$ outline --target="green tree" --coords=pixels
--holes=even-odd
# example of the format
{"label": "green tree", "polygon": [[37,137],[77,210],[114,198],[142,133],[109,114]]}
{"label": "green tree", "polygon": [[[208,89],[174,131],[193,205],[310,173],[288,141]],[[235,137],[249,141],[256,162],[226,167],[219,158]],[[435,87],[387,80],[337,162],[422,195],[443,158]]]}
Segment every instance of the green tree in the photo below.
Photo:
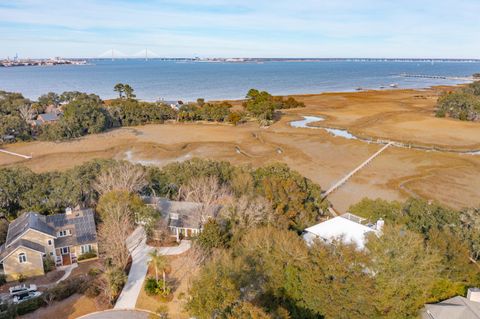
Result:
{"label": "green tree", "polygon": [[203,226],[202,232],[198,236],[195,241],[197,245],[202,248],[202,250],[208,254],[210,254],[214,249],[219,248],[223,248],[227,245],[228,241],[228,234],[225,229],[222,228],[217,221],[213,219],[209,219]]}
{"label": "green tree", "polygon": [[186,307],[189,313],[201,319],[209,319],[213,317],[220,317],[225,314],[227,309],[233,305],[237,301],[240,296],[240,289],[235,278],[237,270],[229,256],[223,254],[214,258],[203,267],[196,278],[193,282],[189,291],[190,299],[187,303]]}
{"label": "green tree", "polygon": [[375,318],[377,314],[372,297],[375,292],[375,278],[368,273],[367,268],[371,260],[365,251],[359,251],[355,245],[346,245],[340,241],[329,244],[319,241],[309,248],[308,262],[306,262],[299,272],[300,284],[293,289],[292,294],[300,305],[326,318],[350,319]]}
{"label": "green tree", "polygon": [[385,220],[390,222],[397,223],[403,222],[404,218],[402,210],[402,203],[395,201],[390,202],[379,198],[374,200],[368,198],[364,198],[358,203],[351,206],[348,211],[354,214],[368,219],[373,222],[381,218]]}
{"label": "green tree", "polygon": [[441,259],[437,252],[425,245],[422,236],[399,226],[385,225],[381,238],[370,233],[366,246],[372,262],[366,269],[374,276],[376,292],[374,298],[373,304],[382,318],[416,318],[419,310],[426,302],[437,278],[439,279]]}
{"label": "green tree", "polygon": [[121,83],[117,83],[114,87],[114,91],[118,93],[119,94],[119,98],[122,99],[123,97],[123,95],[125,91],[125,85]]}
{"label": "green tree", "polygon": [[124,84],[123,90],[127,99],[132,99],[136,97],[137,96],[133,93],[134,91],[134,90],[130,85],[126,84]]}

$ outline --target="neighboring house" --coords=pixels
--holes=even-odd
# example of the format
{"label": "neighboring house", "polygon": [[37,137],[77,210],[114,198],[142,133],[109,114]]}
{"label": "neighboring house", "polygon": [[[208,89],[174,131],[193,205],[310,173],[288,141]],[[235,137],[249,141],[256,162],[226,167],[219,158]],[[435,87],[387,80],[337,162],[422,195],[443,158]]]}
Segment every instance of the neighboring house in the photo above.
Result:
{"label": "neighboring house", "polygon": [[179,109],[183,104],[183,102],[181,101],[171,101],[163,100],[163,99],[159,101],[161,103],[171,107],[173,109],[178,111]]}
{"label": "neighboring house", "polygon": [[31,121],[31,124],[34,126],[39,126],[47,124],[49,124],[57,122],[60,118],[61,113],[54,111],[56,112],[44,113],[38,115],[36,120]]}
{"label": "neighboring house", "polygon": [[193,237],[201,232],[203,223],[206,219],[216,216],[221,207],[216,205],[204,212],[204,207],[202,203],[179,201],[171,201],[163,198],[155,197],[143,197],[146,204],[156,209],[160,212],[168,227],[171,235],[176,237],[178,242],[181,236],[183,237]]}
{"label": "neighboring house", "polygon": [[366,220],[358,216],[348,213],[346,213],[305,229],[305,230],[302,236],[308,244],[312,244],[315,239],[320,239],[328,243],[332,242],[334,240],[341,240],[345,243],[355,243],[359,249],[363,249],[366,242],[366,235],[372,232],[380,236],[384,221],[381,219],[374,224],[365,223]]}
{"label": "neighboring house", "polygon": [[468,291],[467,298],[461,296],[457,296],[435,304],[426,304],[422,314],[422,319],[480,319],[480,289],[476,288],[470,288]]}
{"label": "neighboring house", "polygon": [[8,281],[16,280],[21,275],[26,277],[44,275],[43,260],[49,256],[54,260],[56,266],[68,265],[77,262],[78,257],[85,253],[98,251],[98,247],[94,217],[94,213],[92,209],[78,210],[67,209],[65,213],[46,216],[31,212],[24,213],[9,225],[6,241],[0,248],[0,263],[3,264],[3,269]]}

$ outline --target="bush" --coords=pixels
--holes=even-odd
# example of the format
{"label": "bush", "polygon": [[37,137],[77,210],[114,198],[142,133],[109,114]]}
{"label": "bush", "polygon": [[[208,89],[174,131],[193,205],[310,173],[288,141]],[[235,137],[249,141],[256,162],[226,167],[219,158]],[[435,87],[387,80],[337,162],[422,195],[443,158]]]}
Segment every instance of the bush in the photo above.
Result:
{"label": "bush", "polygon": [[20,316],[34,311],[47,304],[45,302],[41,297],[37,297],[32,299],[28,300],[22,302],[17,305],[17,314],[20,315]]}
{"label": "bush", "polygon": [[144,289],[147,294],[148,295],[152,296],[157,294],[158,282],[153,278],[147,278]]}
{"label": "bush", "polygon": [[75,278],[66,279],[55,286],[49,289],[45,293],[45,298],[49,300],[61,301],[67,298],[76,293],[82,293],[86,290],[85,282],[84,278],[80,277]]}
{"label": "bush", "polygon": [[0,286],[4,285],[6,282],[6,275],[4,274],[0,274]]}
{"label": "bush", "polygon": [[23,274],[19,274],[17,278],[18,282],[22,283],[23,282],[27,279]]}
{"label": "bush", "polygon": [[87,252],[83,254],[80,255],[77,260],[80,261],[89,259],[97,257],[97,253],[94,251],[90,251],[92,252]]}
{"label": "bush", "polygon": [[88,275],[92,277],[95,277],[102,272],[101,271],[99,268],[94,267],[90,269],[89,268]]}
{"label": "bush", "polygon": [[94,280],[89,282],[88,281],[88,286],[86,289],[84,294],[89,298],[94,298],[100,295],[101,291],[100,285],[98,280]]}
{"label": "bush", "polygon": [[160,295],[164,297],[170,295],[171,291],[170,287],[166,286],[165,292],[163,288],[164,284],[163,280],[160,280],[156,281],[155,278],[150,277],[146,279],[146,280],[144,289],[147,294],[148,295],[152,296],[156,295]]}
{"label": "bush", "polygon": [[52,258],[48,255],[43,259],[43,265],[45,273],[52,271],[54,268],[55,270],[55,263]]}

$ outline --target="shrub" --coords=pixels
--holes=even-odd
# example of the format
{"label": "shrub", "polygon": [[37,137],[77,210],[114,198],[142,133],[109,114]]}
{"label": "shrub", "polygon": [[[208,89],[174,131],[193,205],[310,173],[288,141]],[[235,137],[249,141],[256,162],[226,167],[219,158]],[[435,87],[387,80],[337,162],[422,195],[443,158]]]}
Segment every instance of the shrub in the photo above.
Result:
{"label": "shrub", "polygon": [[102,272],[101,271],[99,268],[94,267],[90,269],[89,268],[88,275],[92,277],[95,277]]}
{"label": "shrub", "polygon": [[153,278],[147,278],[146,282],[145,283],[144,289],[147,294],[148,295],[152,296],[157,294],[158,282]]}
{"label": "shrub", "polygon": [[60,301],[67,298],[76,293],[82,293],[86,288],[84,284],[85,282],[84,278],[80,277],[75,278],[66,279],[55,286],[49,289],[45,292],[46,296],[46,299]]}
{"label": "shrub", "polygon": [[48,255],[43,259],[43,265],[45,273],[52,271],[55,267],[55,263],[52,258]]}
{"label": "shrub", "polygon": [[89,259],[97,257],[97,253],[94,251],[90,251],[92,252],[87,252],[83,254],[80,255],[77,260],[80,261]]}
{"label": "shrub", "polygon": [[171,291],[170,287],[168,287],[167,284],[164,292],[164,284],[163,280],[160,280],[156,281],[155,278],[150,277],[146,279],[146,280],[144,289],[147,294],[151,296],[156,295],[160,295],[164,297],[170,295]]}
{"label": "shrub", "polygon": [[100,295],[101,291],[101,289],[98,280],[94,280],[89,282],[84,294],[89,298],[94,298]]}
{"label": "shrub", "polygon": [[34,311],[47,304],[45,302],[41,297],[37,297],[32,299],[24,301],[18,304],[17,309],[17,314],[20,315],[20,316]]}
{"label": "shrub", "polygon": [[4,285],[6,282],[6,275],[4,274],[0,274],[0,286]]}
{"label": "shrub", "polygon": [[22,283],[23,282],[27,279],[23,274],[19,274],[17,278],[18,282]]}

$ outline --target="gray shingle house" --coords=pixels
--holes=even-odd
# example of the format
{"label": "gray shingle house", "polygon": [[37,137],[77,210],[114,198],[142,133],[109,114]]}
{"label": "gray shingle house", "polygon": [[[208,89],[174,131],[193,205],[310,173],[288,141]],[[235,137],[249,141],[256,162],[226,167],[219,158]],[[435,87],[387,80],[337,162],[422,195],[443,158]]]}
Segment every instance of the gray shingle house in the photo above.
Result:
{"label": "gray shingle house", "polygon": [[177,201],[172,201],[164,198],[156,197],[143,197],[146,204],[158,210],[168,226],[171,235],[176,237],[178,241],[180,236],[185,237],[191,237],[200,233],[202,229],[202,214],[204,219],[217,216],[221,206],[215,205],[205,211],[203,204],[195,202]]}

